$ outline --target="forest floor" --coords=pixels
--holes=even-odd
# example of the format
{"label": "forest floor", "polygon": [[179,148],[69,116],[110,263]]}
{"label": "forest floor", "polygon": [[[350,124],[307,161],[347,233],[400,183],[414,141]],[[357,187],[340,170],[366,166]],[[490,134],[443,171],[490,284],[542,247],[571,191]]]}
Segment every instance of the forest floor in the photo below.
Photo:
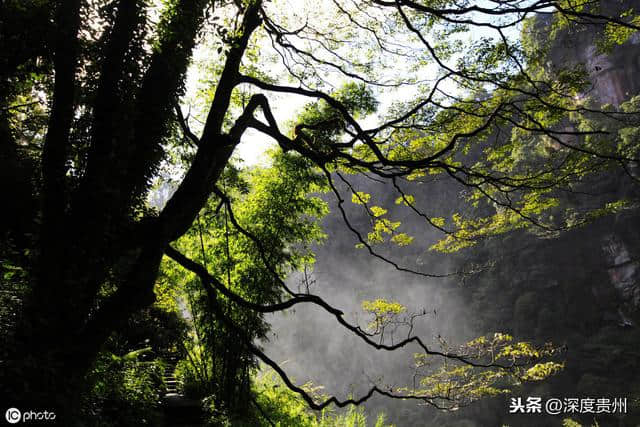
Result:
{"label": "forest floor", "polygon": [[163,402],[164,412],[164,427],[200,427],[204,425],[204,413],[201,406],[201,401],[194,399],[190,399],[177,393],[168,393],[164,398]]}

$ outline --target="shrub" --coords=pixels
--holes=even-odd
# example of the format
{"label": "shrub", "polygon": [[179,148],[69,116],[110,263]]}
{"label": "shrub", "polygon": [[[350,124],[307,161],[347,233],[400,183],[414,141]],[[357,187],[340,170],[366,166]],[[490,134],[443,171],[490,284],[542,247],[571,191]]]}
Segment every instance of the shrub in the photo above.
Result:
{"label": "shrub", "polygon": [[120,357],[108,352],[102,352],[99,357],[90,375],[90,379],[93,386],[84,400],[85,419],[90,420],[90,425],[98,427],[108,427],[142,425],[158,425],[160,418],[160,403],[161,393],[164,388],[162,377],[163,365],[161,361],[141,362],[135,357]]}

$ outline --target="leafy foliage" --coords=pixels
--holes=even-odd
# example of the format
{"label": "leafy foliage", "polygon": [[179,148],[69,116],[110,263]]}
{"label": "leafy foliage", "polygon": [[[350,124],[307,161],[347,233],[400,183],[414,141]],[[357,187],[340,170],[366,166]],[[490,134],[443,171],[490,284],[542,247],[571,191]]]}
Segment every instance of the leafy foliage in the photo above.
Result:
{"label": "leafy foliage", "polygon": [[151,362],[139,361],[136,352],[119,357],[112,353],[105,352],[100,355],[90,376],[94,385],[91,390],[85,398],[86,406],[83,410],[90,425],[98,427],[108,427],[136,425],[157,425],[161,420],[160,393],[163,388],[162,373],[164,366],[159,361]]}
{"label": "leafy foliage", "polygon": [[[210,272],[235,293],[251,301],[266,303],[279,301],[284,290],[278,278],[303,267],[312,265],[314,259],[310,245],[323,239],[324,235],[317,222],[328,211],[325,204],[320,198],[307,194],[323,190],[323,183],[318,174],[299,156],[274,153],[272,167],[251,169],[244,171],[232,170],[223,177],[224,192],[218,200],[212,199],[194,226],[178,244],[181,250],[195,259],[202,259]],[[243,396],[249,393],[250,374],[256,367],[253,355],[243,344],[241,339],[211,312],[210,294],[204,290],[199,280],[176,269],[175,265],[166,263],[165,273],[173,287],[178,282],[183,292],[180,296],[192,318],[191,341],[186,344],[188,358],[180,363],[178,371],[184,382],[185,392],[201,397],[212,394],[212,400],[219,410],[233,413],[244,409],[247,402]],[[243,310],[221,296],[218,300],[225,308],[225,313],[252,338],[264,338],[269,328],[260,315]],[[259,246],[256,242],[270,242],[266,248]]]}
{"label": "leafy foliage", "polygon": [[[363,407],[350,407],[347,411],[341,412],[331,409],[326,409],[318,413],[311,412],[304,401],[297,394],[286,388],[274,372],[267,370],[260,373],[254,386],[255,402],[251,412],[255,418],[263,423],[280,427],[336,427],[340,426],[357,427],[373,426],[378,427],[394,427],[385,421],[385,414],[378,414],[374,425],[367,422],[367,417]],[[321,394],[321,389],[310,384],[306,384],[304,389],[313,394]]]}

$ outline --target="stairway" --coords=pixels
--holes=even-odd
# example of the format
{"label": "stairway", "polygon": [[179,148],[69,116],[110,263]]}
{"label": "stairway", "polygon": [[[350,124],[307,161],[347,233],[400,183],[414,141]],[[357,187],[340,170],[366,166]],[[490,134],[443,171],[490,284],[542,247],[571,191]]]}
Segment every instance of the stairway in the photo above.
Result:
{"label": "stairway", "polygon": [[167,364],[163,376],[165,387],[165,393],[163,399],[163,403],[165,419],[163,425],[166,427],[199,427],[204,425],[205,415],[199,400],[187,398],[181,391],[181,386],[176,378],[174,373],[176,365],[179,359],[176,355],[170,355],[165,358]]}
{"label": "stairway", "polygon": [[167,365],[164,372],[163,377],[164,382],[165,386],[165,397],[170,396],[176,396],[181,395],[178,386],[178,382],[175,376],[174,372],[178,361],[178,356],[172,355],[166,359]]}

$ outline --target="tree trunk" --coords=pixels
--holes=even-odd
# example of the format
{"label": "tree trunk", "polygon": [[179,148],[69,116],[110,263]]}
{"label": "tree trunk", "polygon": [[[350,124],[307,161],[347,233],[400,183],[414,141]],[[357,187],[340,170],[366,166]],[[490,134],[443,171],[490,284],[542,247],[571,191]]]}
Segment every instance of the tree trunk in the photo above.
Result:
{"label": "tree trunk", "polygon": [[[81,395],[89,391],[92,384],[87,383],[86,377],[103,345],[113,331],[122,328],[132,314],[151,305],[154,301],[153,288],[163,251],[161,245],[150,251],[141,251],[123,284],[117,298],[108,299],[100,309],[88,314],[83,322],[77,323],[78,313],[67,313],[76,307],[76,295],[64,292],[65,287],[78,289],[83,285],[82,281],[67,280],[61,283],[48,283],[49,286],[36,288],[24,310],[24,316],[19,325],[14,344],[2,372],[2,401],[7,403],[8,407],[54,411],[62,425],[71,425],[78,420],[81,407]],[[64,263],[64,270],[81,271],[82,257]]]}

